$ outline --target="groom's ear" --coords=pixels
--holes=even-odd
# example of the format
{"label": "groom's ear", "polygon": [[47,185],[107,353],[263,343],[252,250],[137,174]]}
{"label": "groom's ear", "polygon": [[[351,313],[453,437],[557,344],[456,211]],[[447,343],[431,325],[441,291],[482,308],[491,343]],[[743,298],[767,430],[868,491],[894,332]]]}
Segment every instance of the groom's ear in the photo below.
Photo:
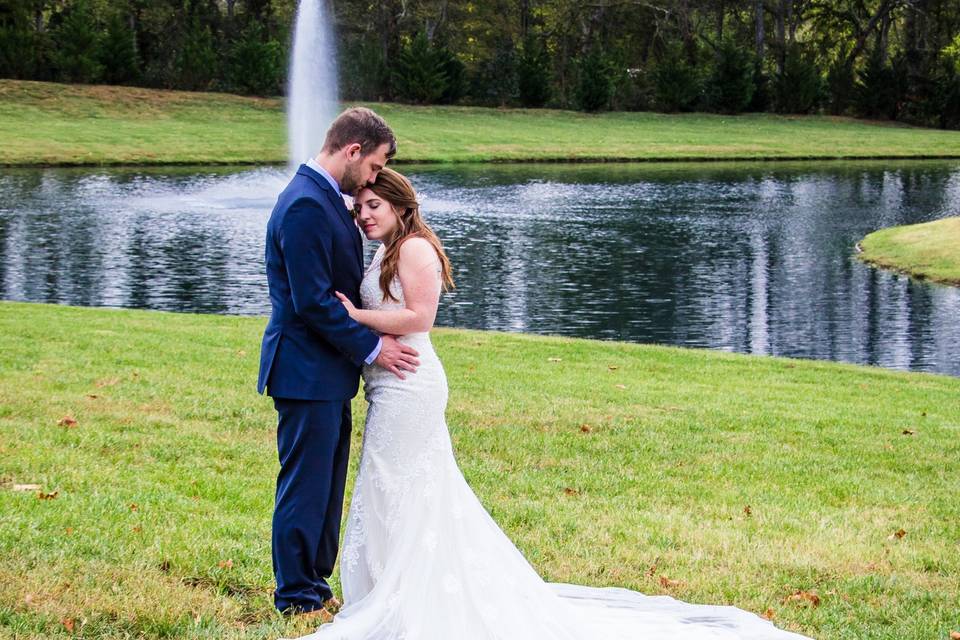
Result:
{"label": "groom's ear", "polygon": [[349,161],[353,162],[357,160],[361,157],[362,153],[362,145],[359,143],[352,143],[347,145],[342,149],[346,157]]}

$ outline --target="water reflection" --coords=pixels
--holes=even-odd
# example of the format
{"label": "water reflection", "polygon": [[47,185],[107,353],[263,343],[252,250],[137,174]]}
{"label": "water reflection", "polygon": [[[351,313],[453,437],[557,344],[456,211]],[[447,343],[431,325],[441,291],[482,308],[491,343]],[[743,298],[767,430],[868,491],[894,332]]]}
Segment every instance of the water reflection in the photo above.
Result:
{"label": "water reflection", "polygon": [[[917,283],[864,267],[851,257],[853,243],[874,228],[935,219],[960,212],[960,164],[947,162],[435,167],[405,167],[421,191],[425,212],[451,253],[458,287],[441,303],[440,324],[672,344],[748,352],[839,360],[960,375],[960,290]],[[280,169],[165,169],[109,170],[6,170],[0,178],[0,296],[12,299],[218,313],[261,314],[268,312],[262,256],[265,221],[286,177]]]}

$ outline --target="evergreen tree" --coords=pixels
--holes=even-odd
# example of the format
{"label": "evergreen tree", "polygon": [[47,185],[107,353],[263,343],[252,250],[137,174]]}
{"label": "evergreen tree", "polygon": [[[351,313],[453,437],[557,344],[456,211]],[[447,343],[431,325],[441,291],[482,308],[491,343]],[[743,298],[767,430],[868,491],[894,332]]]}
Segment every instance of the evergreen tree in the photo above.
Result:
{"label": "evergreen tree", "polygon": [[885,64],[878,49],[875,49],[869,57],[866,65],[860,72],[855,86],[856,106],[859,115],[871,118],[886,118],[895,116],[898,95],[894,72],[890,65]]}
{"label": "evergreen tree", "polygon": [[845,60],[847,52],[842,52],[829,67],[826,80],[827,90],[829,97],[828,107],[831,114],[836,115],[844,115],[849,111],[855,100],[856,94],[856,83],[854,70]]}
{"label": "evergreen tree", "polygon": [[26,2],[0,2],[0,78],[38,79],[43,76],[38,68],[40,48],[41,43],[31,24],[29,8]]}
{"label": "evergreen tree", "polygon": [[816,110],[822,101],[824,92],[824,83],[812,52],[797,43],[787,47],[784,63],[783,72],[776,75],[775,83],[776,109],[782,113],[794,113],[805,114]]}
{"label": "evergreen tree", "polygon": [[100,62],[104,69],[103,78],[108,84],[121,84],[137,80],[140,74],[139,64],[134,33],[122,15],[117,13],[110,20],[100,51]]}
{"label": "evergreen tree", "polygon": [[193,15],[186,24],[181,36],[174,63],[174,69],[176,86],[184,89],[201,91],[213,88],[213,83],[219,71],[219,62],[215,47],[213,34],[210,26],[203,22],[198,15]]}
{"label": "evergreen tree", "polygon": [[488,57],[481,59],[477,65],[472,76],[470,95],[484,104],[502,106],[514,103],[519,93],[516,54],[512,38],[507,37],[499,39]]}
{"label": "evergreen tree", "polygon": [[101,79],[103,67],[100,62],[102,38],[91,6],[88,0],[77,0],[55,16],[52,21],[53,29],[53,49],[51,53],[51,60],[58,79],[69,82],[94,83]]}
{"label": "evergreen tree", "polygon": [[417,103],[429,104],[438,102],[447,90],[448,80],[445,68],[446,59],[433,48],[425,34],[420,33],[403,47],[394,67],[392,76],[394,88],[400,98]]}
{"label": "evergreen tree", "polygon": [[265,40],[262,27],[252,20],[231,45],[226,59],[225,72],[228,89],[242,93],[266,96],[277,95],[281,88],[285,75],[285,62],[281,45],[276,40]]}
{"label": "evergreen tree", "polygon": [[668,112],[689,111],[695,108],[702,94],[702,81],[696,67],[686,60],[679,45],[669,46],[663,58],[656,66],[654,73],[654,84],[655,102],[660,109]]}
{"label": "evergreen tree", "polygon": [[524,41],[521,55],[518,61],[517,72],[519,102],[526,107],[542,107],[550,98],[550,61],[547,52],[540,39],[531,32]]}
{"label": "evergreen tree", "polygon": [[583,111],[592,112],[608,109],[614,90],[614,72],[609,61],[601,50],[599,46],[594,46],[580,62],[576,95],[577,106]]}
{"label": "evergreen tree", "polygon": [[435,53],[441,62],[441,66],[446,78],[446,85],[442,94],[439,99],[439,103],[450,104],[459,101],[466,92],[467,84],[466,67],[445,45],[435,45]]}
{"label": "evergreen tree", "polygon": [[752,54],[749,50],[739,48],[733,40],[725,39],[719,47],[712,71],[706,83],[706,101],[712,109],[725,113],[740,113],[750,105],[755,88],[754,78],[755,68]]}

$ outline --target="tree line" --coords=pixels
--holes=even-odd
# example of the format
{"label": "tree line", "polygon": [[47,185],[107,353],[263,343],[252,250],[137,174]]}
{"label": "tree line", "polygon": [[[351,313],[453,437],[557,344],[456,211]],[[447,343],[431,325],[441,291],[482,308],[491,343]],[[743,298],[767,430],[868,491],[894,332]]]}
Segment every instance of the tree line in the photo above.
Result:
{"label": "tree line", "polygon": [[[823,113],[902,121],[945,128],[960,128],[960,2],[953,0],[333,0],[341,70],[341,95],[350,100],[393,100],[413,103],[572,108],[587,111],[616,110]],[[0,77],[276,95],[284,92],[296,0],[0,0]]]}

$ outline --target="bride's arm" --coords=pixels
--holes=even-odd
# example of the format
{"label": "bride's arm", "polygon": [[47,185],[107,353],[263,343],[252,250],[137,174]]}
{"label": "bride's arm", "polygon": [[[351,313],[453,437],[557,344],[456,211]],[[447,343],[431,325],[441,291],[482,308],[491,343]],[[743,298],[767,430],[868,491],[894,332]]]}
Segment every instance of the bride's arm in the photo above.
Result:
{"label": "bride's arm", "polygon": [[398,335],[429,331],[435,321],[441,289],[441,279],[438,272],[439,259],[432,245],[427,240],[415,237],[407,240],[401,245],[398,263],[398,274],[403,291],[406,308],[377,310],[357,309],[342,294],[336,293],[346,307],[352,319],[383,334]]}

